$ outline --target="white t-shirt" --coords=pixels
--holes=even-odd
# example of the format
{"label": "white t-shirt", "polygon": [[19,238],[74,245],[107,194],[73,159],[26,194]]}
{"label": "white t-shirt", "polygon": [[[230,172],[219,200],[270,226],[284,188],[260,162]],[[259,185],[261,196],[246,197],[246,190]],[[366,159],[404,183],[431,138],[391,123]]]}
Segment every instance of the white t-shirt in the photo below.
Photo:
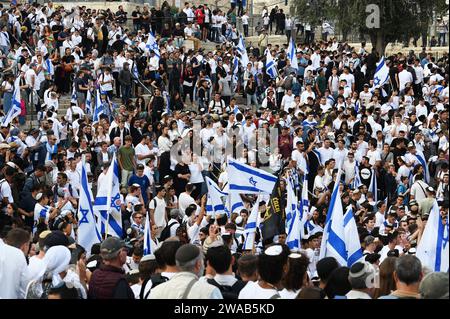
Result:
{"label": "white t-shirt", "polygon": [[[111,73],[109,74],[103,73],[99,78],[100,83],[103,82],[112,81],[113,79],[113,77]],[[101,84],[100,87],[102,91],[112,91],[113,89],[112,83],[107,83],[105,84]]]}
{"label": "white t-shirt", "polygon": [[184,218],[186,208],[192,204],[196,204],[194,198],[185,192],[184,192],[182,193],[181,193],[178,200],[179,206],[179,208]]}
{"label": "white t-shirt", "polygon": [[279,294],[277,290],[273,289],[267,289],[261,288],[259,284],[257,282],[249,281],[241,291],[240,291],[238,299],[270,299],[274,296],[278,294]]}
{"label": "white t-shirt", "polygon": [[9,184],[6,180],[2,180],[2,181],[0,184],[0,201],[4,199],[2,198],[8,198],[9,203],[13,203],[14,201],[12,194],[11,188]]}
{"label": "white t-shirt", "polygon": [[[150,209],[154,209],[154,218],[155,222],[158,227],[165,227],[167,223],[166,218],[166,203],[163,197],[163,199],[156,197],[150,201],[149,207]],[[156,206],[155,208],[155,204],[156,202]]]}
{"label": "white t-shirt", "polygon": [[147,155],[152,154],[148,146],[141,143],[139,143],[135,148],[136,160],[137,164],[140,164],[145,165],[146,163],[149,159],[147,158],[139,160],[138,157],[138,155]]}

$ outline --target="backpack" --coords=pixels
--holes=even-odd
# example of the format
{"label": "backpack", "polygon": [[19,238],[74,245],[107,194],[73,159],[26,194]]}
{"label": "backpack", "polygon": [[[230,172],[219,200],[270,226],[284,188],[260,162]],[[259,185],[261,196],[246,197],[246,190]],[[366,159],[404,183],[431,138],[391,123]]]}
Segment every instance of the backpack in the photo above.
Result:
{"label": "backpack", "polygon": [[165,226],[165,227],[162,231],[159,238],[160,241],[163,241],[170,237],[171,226],[175,225],[178,222],[176,221],[175,221],[171,223]]}
{"label": "backpack", "polygon": [[246,283],[240,280],[239,280],[234,284],[231,286],[227,286],[221,285],[216,281],[213,279],[208,279],[207,282],[212,285],[216,287],[221,291],[222,295],[225,300],[237,300],[240,292],[244,287]]}
{"label": "backpack", "polygon": [[160,284],[161,284],[169,280],[170,279],[166,277],[161,275],[159,272],[158,274],[152,275],[150,280],[152,281],[152,289]]}

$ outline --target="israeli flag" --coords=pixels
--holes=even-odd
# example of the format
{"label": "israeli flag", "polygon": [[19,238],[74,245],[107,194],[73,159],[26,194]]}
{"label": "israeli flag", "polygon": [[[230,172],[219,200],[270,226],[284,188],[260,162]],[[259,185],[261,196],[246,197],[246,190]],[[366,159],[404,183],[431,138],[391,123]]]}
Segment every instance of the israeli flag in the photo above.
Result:
{"label": "israeli flag", "polygon": [[2,122],[2,126],[4,127],[8,127],[11,122],[18,116],[20,115],[21,111],[21,106],[20,85],[20,77],[18,77],[15,81],[14,86],[14,90],[12,98],[12,105],[6,116],[3,117]]}
{"label": "israeli flag", "polygon": [[389,67],[386,65],[384,55],[377,64],[377,67],[374,76],[374,82],[372,88],[369,90],[372,94],[376,88],[380,88],[381,87],[388,81],[389,77]]}
{"label": "israeli flag", "polygon": [[287,56],[291,63],[291,67],[297,70],[298,70],[298,61],[296,56],[296,52],[295,43],[293,38],[292,36],[288,47],[288,49]]}
{"label": "israeli flag", "polygon": [[235,213],[239,213],[244,207],[244,205],[241,198],[239,193],[237,192],[230,192],[228,196],[229,204],[229,210],[230,214],[234,212]]}
{"label": "israeli flag", "polygon": [[341,198],[341,193],[339,189],[340,181],[342,170],[339,168],[336,178],[336,183],[331,198],[327,214],[326,222],[321,244],[320,253],[320,259],[327,257],[334,257],[342,267],[347,265],[347,252],[345,243],[344,220],[344,216]]}
{"label": "israeli flag", "polygon": [[154,253],[157,247],[156,248],[156,243],[152,240],[151,233],[150,217],[148,215],[146,218],[144,232],[144,240],[143,255],[149,255]]}
{"label": "israeli flag", "polygon": [[75,103],[73,104],[78,105],[77,100],[77,96],[75,86],[75,85],[74,83],[71,97],[71,103]]}
{"label": "israeli flag", "polygon": [[357,189],[362,183],[360,177],[359,169],[359,165],[357,161],[355,161],[355,174],[354,178],[352,182],[352,185],[353,189]]}
{"label": "israeli flag", "polygon": [[253,206],[244,231],[244,238],[245,238],[243,246],[243,250],[253,250],[255,243],[255,236],[257,224],[259,205],[259,203],[261,199],[261,195],[259,195],[256,201]]}
{"label": "israeli flag", "polygon": [[233,60],[233,81],[234,89],[235,93],[238,86],[238,79],[239,63],[238,58],[235,56]]}
{"label": "israeli flag", "polygon": [[449,272],[449,233],[448,212],[447,215],[447,221],[445,225],[443,223],[443,219],[440,213],[437,201],[435,200],[422,236],[420,241],[417,246],[416,256],[421,260],[422,266],[427,268],[431,271],[440,272]]}
{"label": "israeli flag", "polygon": [[291,251],[298,251],[301,247],[301,217],[300,215],[301,211],[297,208],[299,207],[298,203],[298,199],[295,193],[292,183],[289,181],[287,184],[287,201],[286,214],[291,216],[288,227],[287,232],[287,236],[286,243]]}
{"label": "israeli flag", "polygon": [[206,209],[207,215],[212,215],[227,214],[228,216],[228,211],[225,206],[222,197],[228,195],[227,193],[222,191],[219,187],[213,180],[208,177],[205,177],[206,182],[208,190],[207,201]]}
{"label": "israeli flag", "polygon": [[376,202],[378,201],[377,190],[377,181],[376,172],[373,168],[371,169],[372,173],[371,179],[369,187],[369,191],[373,193],[375,203]]}
{"label": "israeli flag", "polygon": [[93,116],[93,124],[94,124],[100,121],[99,120],[100,115],[104,113],[104,109],[103,108],[99,89],[97,89],[96,92],[96,98],[94,111]]}
{"label": "israeli flag", "polygon": [[266,73],[273,79],[277,77],[277,71],[276,66],[270,51],[268,50],[267,54],[266,55],[266,63],[265,65],[266,69]]}
{"label": "israeli flag", "polygon": [[[100,229],[102,234],[106,233],[116,237],[122,238],[123,234],[121,211],[121,202],[119,178],[119,167],[117,158],[114,152],[113,158],[105,179],[106,182],[98,184],[97,196],[94,202],[94,211],[96,211],[96,215],[100,217],[98,222],[100,227],[97,229]],[[106,223],[108,220],[108,226]]]}
{"label": "israeli flag", "polygon": [[86,114],[91,114],[92,108],[91,109],[92,99],[92,95],[90,90],[87,91],[86,104]]}
{"label": "israeli flag", "polygon": [[336,102],[333,96],[332,95],[328,95],[327,98],[327,102],[330,106],[334,106]]}
{"label": "israeli flag", "polygon": [[45,61],[45,65],[44,67],[48,73],[48,74],[53,75],[54,75],[54,68],[53,64],[49,58],[48,57]]}
{"label": "israeli flag", "polygon": [[152,32],[150,32],[148,38],[146,45],[146,49],[148,52],[152,50],[153,52],[154,50],[155,54],[158,58],[159,60],[161,53],[160,55],[160,50],[157,42],[155,37]]}
{"label": "israeli flag", "polygon": [[245,164],[240,163],[233,159],[229,159],[227,167],[228,173],[229,184],[229,188],[230,192],[236,192],[246,194],[255,194],[262,193],[271,194],[277,180],[277,177],[264,171]]}
{"label": "israeli flag", "polygon": [[416,149],[416,153],[415,156],[422,166],[424,171],[424,175],[426,183],[429,183],[430,179],[430,176],[427,163],[426,163],[424,154],[420,151]]}
{"label": "israeli flag", "polygon": [[247,53],[243,36],[241,34],[240,37],[237,47],[237,49],[241,57],[241,63],[245,70],[246,67],[247,69],[247,64],[249,63],[249,59]]}
{"label": "israeli flag", "polygon": [[305,225],[308,226],[308,234],[309,234],[314,230],[315,226],[310,223],[308,219],[309,208],[310,204],[308,196],[308,172],[306,172],[304,176],[302,188],[300,207],[301,217],[301,228],[302,236],[304,237],[306,236],[305,231]]}
{"label": "israeli flag", "polygon": [[78,233],[77,240],[78,244],[82,246],[86,251],[90,252],[92,245],[93,245],[102,241],[101,235],[97,228],[93,209],[91,193],[89,188],[87,175],[84,158],[82,162],[81,179],[81,187],[79,200],[78,215],[79,222],[78,223]]}
{"label": "israeli flag", "polygon": [[348,258],[347,261],[347,267],[351,267],[354,263],[360,261],[363,257],[363,255],[361,247],[355,219],[353,213],[352,206],[349,206],[345,215],[344,216],[344,232],[345,244]]}

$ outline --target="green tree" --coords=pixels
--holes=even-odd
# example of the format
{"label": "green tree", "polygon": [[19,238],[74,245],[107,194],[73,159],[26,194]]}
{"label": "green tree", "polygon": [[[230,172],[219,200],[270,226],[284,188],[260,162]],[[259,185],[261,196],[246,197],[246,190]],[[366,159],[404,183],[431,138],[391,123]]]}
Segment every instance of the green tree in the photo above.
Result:
{"label": "green tree", "polygon": [[[329,21],[335,21],[337,26],[341,31],[345,41],[350,31],[355,31],[359,32],[363,35],[369,36],[373,46],[379,52],[383,54],[387,45],[395,41],[408,42],[412,38],[418,38],[418,36],[426,34],[431,23],[434,12],[438,16],[442,15],[447,9],[444,0],[293,0],[293,4],[296,14],[304,21],[316,26],[325,19]],[[373,26],[379,22],[379,27]],[[377,7],[368,7],[373,4]]]}

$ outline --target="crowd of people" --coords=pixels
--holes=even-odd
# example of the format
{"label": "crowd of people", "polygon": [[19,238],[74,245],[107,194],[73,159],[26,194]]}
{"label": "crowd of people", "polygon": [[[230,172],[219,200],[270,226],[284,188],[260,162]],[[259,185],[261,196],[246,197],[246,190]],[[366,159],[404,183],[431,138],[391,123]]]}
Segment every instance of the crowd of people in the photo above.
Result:
{"label": "crowd of people", "polygon": [[[448,79],[449,70],[448,53],[438,56],[428,51],[391,54],[385,58],[390,74],[382,87],[374,79],[382,53],[365,49],[365,43],[356,49],[335,39],[313,42],[309,32],[293,48],[298,64],[294,69],[288,56],[288,45],[268,44],[267,35],[271,27],[270,14],[262,15],[264,40],[245,48],[249,58],[246,64],[238,47],[241,35],[230,15],[246,16],[240,0],[226,13],[203,4],[194,10],[188,2],[173,21],[167,3],[160,8],[138,7],[129,17],[122,7],[115,13],[78,6],[70,10],[52,4],[20,4],[0,9],[1,126],[0,131],[0,298],[81,298],[100,299],[104,298],[315,299],[329,298],[368,299],[448,298],[448,273],[428,269],[415,254],[432,210],[437,205],[444,226],[448,221],[449,202]],[[261,228],[270,205],[270,194],[265,202],[250,194],[241,193],[242,206],[217,215],[208,213],[208,176],[224,192],[228,190],[227,161],[231,158],[273,174],[279,181],[282,212],[286,207],[286,183],[293,173],[308,181],[307,192],[297,185],[297,194],[308,193],[308,214],[300,249],[290,250],[286,244],[287,228],[272,238],[263,238]],[[119,164],[122,239],[103,235],[102,242],[86,248],[78,244],[78,229],[84,214],[78,209],[82,183],[82,171],[86,170],[92,200],[116,157]],[[352,207],[364,258],[350,266],[340,264],[332,257],[318,258],[334,185],[342,188],[342,207]],[[258,213],[254,250],[243,249],[249,216],[255,208]],[[146,219],[151,226],[151,239],[156,249],[149,254],[144,249]],[[276,135],[276,145],[260,147],[262,131]],[[202,41],[221,43],[207,53],[202,47]],[[267,72],[268,54],[275,61],[276,73]],[[70,106],[62,113],[63,97],[70,97]],[[192,150],[191,144],[200,143],[199,153]],[[27,120],[38,120],[38,126],[32,126]],[[277,24],[277,30],[283,32],[283,24]],[[187,49],[192,41],[195,49]]]}

